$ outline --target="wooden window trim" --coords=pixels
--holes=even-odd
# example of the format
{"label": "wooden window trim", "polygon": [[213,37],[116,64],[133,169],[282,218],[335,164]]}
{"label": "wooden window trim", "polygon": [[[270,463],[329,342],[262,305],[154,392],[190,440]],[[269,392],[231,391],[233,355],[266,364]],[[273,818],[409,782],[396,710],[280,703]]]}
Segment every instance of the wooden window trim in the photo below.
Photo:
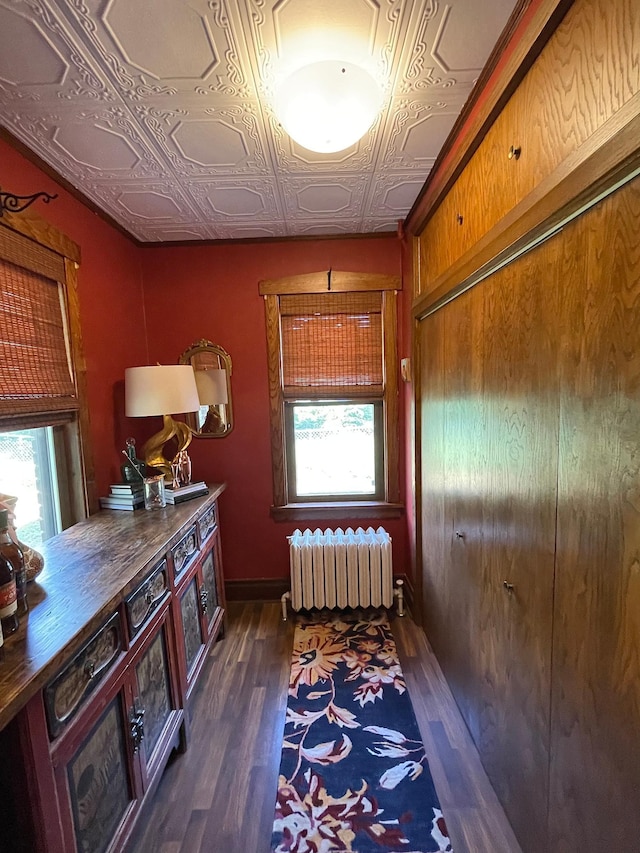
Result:
{"label": "wooden window trim", "polygon": [[[403,287],[399,276],[331,271],[313,273],[261,281],[258,289],[265,301],[265,320],[266,324],[273,501],[271,515],[277,520],[317,519],[399,517],[404,510],[399,501],[399,406],[397,338],[397,292]],[[286,444],[284,410],[285,399],[281,382],[281,344],[279,295],[299,293],[325,293],[329,290],[337,292],[377,290],[382,292],[383,340],[385,375],[385,403],[384,407],[385,501],[325,501],[298,503],[288,503],[287,494]]]}
{"label": "wooden window trim", "polygon": [[291,276],[269,280],[264,280],[259,283],[259,292],[261,296],[273,295],[336,292],[381,291],[390,290],[397,291],[402,289],[401,281],[398,276],[382,274],[366,274],[329,270],[320,272]]}
{"label": "wooden window trim", "polygon": [[336,502],[308,503],[293,503],[282,506],[272,506],[270,515],[277,521],[281,521],[344,520],[400,518],[404,513],[404,505],[399,503],[392,503],[385,501],[351,501],[347,502],[337,501]]}

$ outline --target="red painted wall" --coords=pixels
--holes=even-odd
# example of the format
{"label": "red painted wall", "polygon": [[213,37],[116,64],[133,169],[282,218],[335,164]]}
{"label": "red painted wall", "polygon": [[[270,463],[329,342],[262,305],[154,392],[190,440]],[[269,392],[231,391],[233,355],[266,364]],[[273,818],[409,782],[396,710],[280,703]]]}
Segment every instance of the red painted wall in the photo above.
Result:
{"label": "red painted wall", "polygon": [[[272,501],[266,342],[263,298],[257,293],[259,280],[330,269],[400,275],[400,245],[395,236],[370,239],[300,241],[144,249],[142,253],[146,313],[149,333],[150,362],[175,363],[183,350],[203,336],[224,347],[231,355],[233,367],[232,384],[235,425],[233,432],[223,439],[195,439],[190,447],[195,478],[228,483],[220,502],[222,540],[226,578],[234,579],[281,578],[288,575],[288,546],[285,538],[297,527],[336,527],[335,523],[274,522],[269,512]],[[383,524],[393,538],[395,572],[406,571],[406,520],[368,521],[365,526]],[[359,522],[345,518],[344,525],[355,525]],[[404,463],[401,463],[401,481],[404,488]],[[399,428],[404,437],[403,418]],[[401,443],[401,460],[405,451]]]}
{"label": "red painted wall", "polygon": [[91,422],[91,433],[98,494],[107,494],[109,483],[119,480],[119,449],[124,446],[122,411],[123,375],[125,367],[146,360],[147,354],[140,256],[140,249],[72,196],[5,142],[0,139],[0,188],[22,196],[41,191],[58,194],[58,198],[46,205],[38,201],[32,209],[60,230],[81,247],[82,258],[78,274],[78,288],[84,349],[87,366],[88,399]]}
{"label": "red painted wall", "polygon": [[[229,579],[284,578],[288,573],[288,549],[286,537],[297,526],[329,527],[330,523],[297,524],[272,521],[269,512],[272,501],[265,324],[263,301],[257,290],[261,279],[332,269],[401,275],[401,244],[394,236],[363,239],[318,240],[164,248],[139,248],[87,208],[6,143],[0,140],[0,187],[23,196],[43,190],[60,196],[47,206],[38,203],[37,212],[81,246],[82,258],[78,281],[97,492],[106,495],[110,483],[119,481],[120,452],[129,433],[144,441],[162,423],[124,417],[123,382],[125,367],[154,363],[175,363],[184,349],[203,336],[225,347],[233,361],[232,384],[236,429],[225,439],[195,440],[191,447],[195,478],[227,483],[227,490],[220,501],[225,572]],[[383,523],[393,538],[395,572],[408,571],[406,518],[366,522],[365,526]],[[401,460],[404,460],[404,394],[401,388]],[[404,322],[400,322],[400,354],[406,355],[402,337]],[[400,479],[404,490],[405,464],[401,461]],[[344,525],[358,526],[358,520],[345,518]]]}

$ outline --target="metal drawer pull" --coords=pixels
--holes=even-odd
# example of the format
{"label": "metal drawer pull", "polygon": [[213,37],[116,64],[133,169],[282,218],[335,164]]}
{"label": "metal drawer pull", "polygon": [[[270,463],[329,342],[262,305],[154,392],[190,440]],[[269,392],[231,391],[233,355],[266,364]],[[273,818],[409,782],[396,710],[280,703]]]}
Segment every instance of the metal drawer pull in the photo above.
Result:
{"label": "metal drawer pull", "polygon": [[510,583],[506,580],[503,581],[503,586],[506,591],[511,595],[514,591],[514,585]]}
{"label": "metal drawer pull", "polygon": [[208,610],[208,603],[209,595],[207,589],[200,589],[200,599],[203,613],[207,614]]}
{"label": "metal drawer pull", "polygon": [[514,147],[512,144],[508,152],[508,159],[513,159],[518,160],[521,154],[521,146]]}
{"label": "metal drawer pull", "polygon": [[87,660],[84,666],[84,671],[87,676],[89,680],[93,679],[95,672],[95,662],[91,660]]}
{"label": "metal drawer pull", "polygon": [[130,731],[133,744],[133,751],[135,755],[139,751],[140,745],[144,737],[144,721],[145,709],[138,709],[134,706],[131,712],[130,721]]}
{"label": "metal drawer pull", "polygon": [[456,531],[455,534],[456,538],[460,539],[464,539],[464,533],[460,532],[461,531]]}

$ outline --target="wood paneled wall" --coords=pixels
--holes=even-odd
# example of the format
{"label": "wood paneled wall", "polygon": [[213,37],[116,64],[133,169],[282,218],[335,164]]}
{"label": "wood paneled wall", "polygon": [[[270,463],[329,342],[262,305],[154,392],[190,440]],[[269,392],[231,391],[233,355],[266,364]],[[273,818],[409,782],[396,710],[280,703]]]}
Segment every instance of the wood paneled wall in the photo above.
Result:
{"label": "wood paneled wall", "polygon": [[[640,137],[615,149],[629,118],[640,118],[640,7],[635,0],[577,0],[418,239],[419,279],[414,283],[417,375],[418,505],[420,524],[423,624],[525,853],[637,853],[640,846],[640,544],[640,178],[633,179],[640,155]],[[486,264],[491,238],[540,201],[540,187],[559,171],[568,178],[563,202],[574,218],[525,255],[496,256],[483,279],[464,292],[456,272],[473,267],[475,255]],[[585,156],[596,159],[605,146],[614,157],[591,186],[571,182]],[[563,207],[543,212],[550,224],[562,221]],[[509,145],[521,148],[520,158],[506,158]],[[593,204],[575,217],[577,199]],[[609,196],[598,201],[608,179]]]}
{"label": "wood paneled wall", "polygon": [[640,179],[636,179],[549,241],[419,322],[421,409],[423,610],[426,630],[493,783],[525,852],[598,853],[612,843],[616,853],[637,853],[640,834],[640,680],[640,220]]}
{"label": "wood paneled wall", "polygon": [[571,227],[563,237],[562,280],[562,324],[558,514],[554,616],[550,821],[554,852],[610,850],[625,853],[640,850],[640,178],[636,180]]}
{"label": "wood paneled wall", "polygon": [[426,629],[494,785],[525,849],[539,853],[547,811],[550,694],[558,428],[557,344],[552,331],[559,312],[553,241],[465,294],[420,322],[422,401],[422,479],[424,602]]}
{"label": "wood paneled wall", "polygon": [[[576,0],[552,38],[484,138],[469,167],[465,169],[427,225],[421,241],[421,268],[424,274],[417,283],[417,295],[428,294],[439,276],[474,246],[490,229],[501,221],[560,165],[586,142],[640,91],[640,64],[637,59],[640,42],[640,5],[634,0]],[[509,156],[513,147],[517,156]]]}

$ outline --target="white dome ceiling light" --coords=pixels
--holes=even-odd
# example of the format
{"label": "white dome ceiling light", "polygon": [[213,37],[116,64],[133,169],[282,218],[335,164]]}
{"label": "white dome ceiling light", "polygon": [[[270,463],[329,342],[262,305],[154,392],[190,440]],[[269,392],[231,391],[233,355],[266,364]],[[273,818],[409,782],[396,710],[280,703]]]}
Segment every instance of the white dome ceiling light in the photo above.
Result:
{"label": "white dome ceiling light", "polygon": [[275,103],[275,112],[284,130],[299,144],[309,150],[321,153],[332,153],[344,150],[359,140],[373,124],[382,104],[382,92],[376,80],[364,69],[351,63],[334,60],[325,60],[299,68],[282,81],[276,92]]}

